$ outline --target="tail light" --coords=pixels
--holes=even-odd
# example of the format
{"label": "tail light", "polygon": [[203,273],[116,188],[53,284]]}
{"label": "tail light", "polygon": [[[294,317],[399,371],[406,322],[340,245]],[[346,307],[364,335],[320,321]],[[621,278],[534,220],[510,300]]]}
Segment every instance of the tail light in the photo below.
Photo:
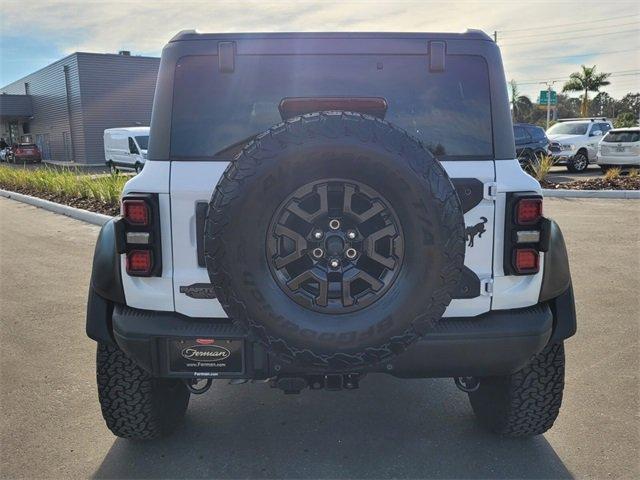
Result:
{"label": "tail light", "polygon": [[117,222],[118,236],[117,252],[125,255],[125,265],[127,274],[131,276],[142,277],[160,276],[162,271],[162,255],[158,196],[154,194],[135,194],[124,197],[121,203],[121,217]]}
{"label": "tail light", "polygon": [[517,201],[516,208],[516,223],[519,225],[534,225],[538,223],[542,217],[542,198],[524,198]]}
{"label": "tail light", "polygon": [[520,274],[536,274],[539,270],[539,252],[532,248],[516,248],[514,251],[514,259],[513,264],[516,270]]}
{"label": "tail light", "polygon": [[283,120],[296,116],[319,111],[335,111],[337,110],[358,112],[367,114],[381,118],[384,118],[387,110],[387,103],[385,99],[380,97],[288,97],[280,101],[279,108],[280,113]]}
{"label": "tail light", "polygon": [[122,215],[131,225],[148,226],[149,224],[149,208],[146,202],[147,201],[134,199],[123,199],[122,204]]}
{"label": "tail light", "polygon": [[153,269],[153,253],[149,250],[132,250],[126,254],[126,270],[130,275],[145,276],[150,276]]}
{"label": "tail light", "polygon": [[545,251],[545,226],[548,222],[543,216],[543,201],[541,196],[534,192],[515,192],[507,194],[507,211],[505,217],[505,236],[504,269],[506,275],[530,275],[538,273],[540,269],[540,252]]}

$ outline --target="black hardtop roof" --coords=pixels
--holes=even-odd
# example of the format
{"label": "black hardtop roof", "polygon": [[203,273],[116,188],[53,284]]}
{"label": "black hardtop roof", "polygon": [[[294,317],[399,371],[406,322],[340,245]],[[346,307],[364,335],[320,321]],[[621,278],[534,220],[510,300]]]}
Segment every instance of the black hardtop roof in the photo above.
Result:
{"label": "black hardtop roof", "polygon": [[251,39],[364,39],[370,38],[381,39],[421,39],[444,40],[470,40],[493,41],[491,37],[482,31],[475,29],[468,29],[464,32],[458,33],[436,32],[278,32],[230,33],[201,33],[195,30],[184,30],[175,35],[169,42],[187,41]]}

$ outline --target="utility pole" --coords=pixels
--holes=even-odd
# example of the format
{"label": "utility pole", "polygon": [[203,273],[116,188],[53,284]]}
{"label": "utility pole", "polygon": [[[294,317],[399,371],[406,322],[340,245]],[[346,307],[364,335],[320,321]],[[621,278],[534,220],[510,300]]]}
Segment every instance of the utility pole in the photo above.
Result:
{"label": "utility pole", "polygon": [[545,84],[547,87],[547,98],[546,119],[546,129],[549,129],[550,117],[551,95],[552,87],[555,82],[556,81],[550,81],[548,82],[541,82],[541,84]]}
{"label": "utility pole", "polygon": [[495,30],[493,35],[494,37],[494,42],[497,43],[497,34],[498,32],[496,31]]}

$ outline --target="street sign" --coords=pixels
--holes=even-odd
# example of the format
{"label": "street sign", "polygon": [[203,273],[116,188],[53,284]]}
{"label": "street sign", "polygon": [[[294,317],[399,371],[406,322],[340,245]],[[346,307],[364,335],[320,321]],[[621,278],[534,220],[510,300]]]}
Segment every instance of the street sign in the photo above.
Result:
{"label": "street sign", "polygon": [[[548,95],[549,91],[547,90],[541,90],[539,95],[538,104],[546,106],[548,103]],[[550,91],[551,95],[549,104],[553,106],[557,105],[557,92],[554,91]]]}

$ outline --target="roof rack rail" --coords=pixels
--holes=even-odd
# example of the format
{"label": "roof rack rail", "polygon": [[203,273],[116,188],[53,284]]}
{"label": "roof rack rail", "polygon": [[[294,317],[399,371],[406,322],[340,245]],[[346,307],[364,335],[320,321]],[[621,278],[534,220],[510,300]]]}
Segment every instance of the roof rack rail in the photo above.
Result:
{"label": "roof rack rail", "polygon": [[610,121],[608,118],[604,117],[583,117],[579,118],[570,118],[558,119],[557,122],[576,121],[589,121],[593,122],[597,120],[600,121]]}

